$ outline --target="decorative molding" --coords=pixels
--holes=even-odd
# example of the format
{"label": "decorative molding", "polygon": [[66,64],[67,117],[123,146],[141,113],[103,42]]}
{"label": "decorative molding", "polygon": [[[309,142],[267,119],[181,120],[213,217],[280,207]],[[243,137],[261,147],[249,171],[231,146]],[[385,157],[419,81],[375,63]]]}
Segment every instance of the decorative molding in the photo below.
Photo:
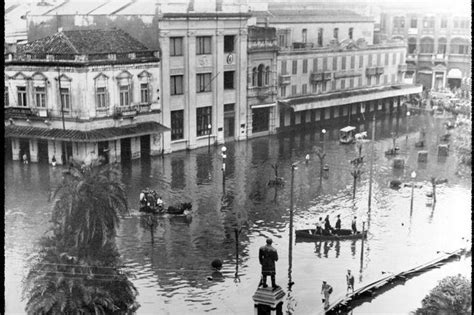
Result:
{"label": "decorative molding", "polygon": [[30,80],[31,78],[26,75],[22,72],[17,72],[16,74],[10,77],[11,79],[16,80]]}
{"label": "decorative molding", "polygon": [[205,55],[201,55],[196,58],[196,62],[197,66],[204,67],[209,67],[213,65],[211,65],[212,57],[212,56]]}
{"label": "decorative molding", "polygon": [[224,31],[222,30],[216,30],[216,35],[219,36],[223,36],[224,35]]}
{"label": "decorative molding", "polygon": [[240,29],[239,32],[240,35],[247,35],[248,33],[247,29]]}
{"label": "decorative molding", "polygon": [[36,80],[42,80],[47,81],[48,79],[43,73],[39,72],[36,72],[32,74],[31,79]]}
{"label": "decorative molding", "polygon": [[68,82],[72,81],[72,78],[69,77],[65,74],[61,74],[60,76],[55,78],[56,81],[60,80],[63,81],[63,80],[66,81],[70,81]]}
{"label": "decorative molding", "polygon": [[193,31],[189,30],[187,32],[187,36],[191,36],[189,37],[194,36],[195,36],[196,32],[197,31],[191,30]]}
{"label": "decorative molding", "polygon": [[145,70],[144,70],[137,75],[140,78],[145,77],[150,78],[148,77],[152,77],[152,75],[149,71]]}
{"label": "decorative molding", "polygon": [[97,80],[101,78],[102,77],[106,79],[110,78],[109,77],[103,73],[101,72],[93,78],[93,80]]}
{"label": "decorative molding", "polygon": [[115,78],[117,79],[121,79],[130,78],[134,76],[129,72],[130,71],[125,70],[122,71],[122,72],[118,74]]}

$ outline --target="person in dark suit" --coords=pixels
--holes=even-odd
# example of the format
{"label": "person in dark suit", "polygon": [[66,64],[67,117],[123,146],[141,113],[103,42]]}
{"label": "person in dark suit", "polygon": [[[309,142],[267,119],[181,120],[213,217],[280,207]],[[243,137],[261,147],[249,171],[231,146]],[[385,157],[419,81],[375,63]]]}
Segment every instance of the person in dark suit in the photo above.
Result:
{"label": "person in dark suit", "polygon": [[262,277],[260,282],[260,286],[267,287],[266,279],[270,275],[273,289],[277,288],[275,281],[275,273],[276,275],[275,267],[275,263],[278,259],[278,254],[276,249],[272,245],[272,238],[267,238],[265,246],[260,247],[259,252],[259,260],[262,267]]}

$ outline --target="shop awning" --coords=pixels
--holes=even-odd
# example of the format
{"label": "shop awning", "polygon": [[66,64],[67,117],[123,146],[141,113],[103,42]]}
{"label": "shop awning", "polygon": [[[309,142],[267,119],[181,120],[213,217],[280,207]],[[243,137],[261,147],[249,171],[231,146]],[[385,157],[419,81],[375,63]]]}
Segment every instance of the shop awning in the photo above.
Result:
{"label": "shop awning", "polygon": [[40,139],[79,142],[92,142],[118,140],[124,138],[135,137],[145,135],[161,133],[170,129],[156,122],[144,122],[118,127],[111,127],[84,131],[80,130],[51,128],[44,128],[28,126],[10,125],[5,126],[5,137],[15,138]]}
{"label": "shop awning", "polygon": [[447,75],[447,78],[452,79],[462,79],[462,74],[461,70],[454,68],[450,70]]}
{"label": "shop awning", "polygon": [[396,85],[361,89],[342,91],[320,95],[314,95],[283,100],[279,100],[279,104],[292,108],[295,111],[300,111],[323,108],[369,101],[374,100],[420,93],[422,92],[422,85],[402,84],[400,85]]}

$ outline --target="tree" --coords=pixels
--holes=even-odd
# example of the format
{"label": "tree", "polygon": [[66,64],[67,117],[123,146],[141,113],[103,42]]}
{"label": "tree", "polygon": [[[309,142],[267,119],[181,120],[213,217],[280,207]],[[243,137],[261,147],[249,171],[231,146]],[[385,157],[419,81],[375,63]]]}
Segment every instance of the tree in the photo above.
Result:
{"label": "tree", "polygon": [[467,314],[471,314],[472,306],[472,297],[471,293],[472,287],[471,282],[466,278],[459,274],[456,276],[450,276],[443,279],[438,284],[422,301],[422,307],[417,309],[415,313],[416,315],[441,314],[455,314],[460,315]]}
{"label": "tree", "polygon": [[60,233],[64,238],[64,242],[82,251],[81,255],[93,254],[108,242],[115,237],[120,216],[128,212],[127,200],[124,186],[120,179],[121,173],[117,166],[111,165],[88,167],[81,167],[74,165],[64,172],[63,180],[53,194],[54,201],[52,219],[56,233]]}
{"label": "tree", "polygon": [[472,161],[472,145],[471,141],[472,137],[472,126],[471,121],[466,121],[456,129],[455,133],[456,135],[454,143],[455,149],[458,155],[460,163],[466,165],[471,165]]}
{"label": "tree", "polygon": [[41,247],[37,255],[33,256],[30,270],[24,281],[23,298],[27,299],[26,310],[28,314],[124,314],[132,312],[138,308],[136,301],[137,290],[120,268],[120,257],[115,244],[116,230],[119,224],[120,216],[128,211],[126,196],[123,184],[120,179],[120,170],[114,165],[83,167],[74,165],[65,170],[62,182],[53,193],[52,226],[47,236],[40,239]]}

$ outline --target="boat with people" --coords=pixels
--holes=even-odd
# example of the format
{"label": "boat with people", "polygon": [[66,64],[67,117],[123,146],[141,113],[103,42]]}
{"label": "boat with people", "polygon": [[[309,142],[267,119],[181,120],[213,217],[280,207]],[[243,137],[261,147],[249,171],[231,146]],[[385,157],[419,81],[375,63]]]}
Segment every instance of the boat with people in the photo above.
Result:
{"label": "boat with people", "polygon": [[355,132],[356,128],[352,126],[347,126],[339,130],[339,142],[342,144],[350,144],[354,142],[355,140]]}
{"label": "boat with people", "polygon": [[139,212],[147,213],[152,214],[171,214],[176,215],[189,214],[192,208],[192,203],[188,202],[183,202],[175,206],[170,206],[165,208],[164,204],[161,198],[156,191],[147,188],[140,193],[139,208]]}
{"label": "boat with people", "polygon": [[351,229],[345,229],[333,230],[331,234],[317,234],[315,229],[301,229],[295,231],[296,240],[306,240],[313,241],[322,240],[320,241],[329,240],[350,240],[366,238],[367,236],[367,231],[360,231],[353,233]]}

